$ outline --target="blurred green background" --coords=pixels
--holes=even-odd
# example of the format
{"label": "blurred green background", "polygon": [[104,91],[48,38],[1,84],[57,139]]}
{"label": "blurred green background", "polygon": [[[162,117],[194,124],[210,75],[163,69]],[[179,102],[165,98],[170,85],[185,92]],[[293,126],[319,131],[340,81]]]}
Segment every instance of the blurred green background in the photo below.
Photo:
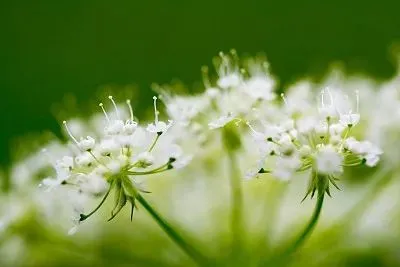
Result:
{"label": "blurred green background", "polygon": [[28,132],[48,130],[58,131],[59,124],[51,112],[51,106],[55,103],[61,103],[66,94],[74,94],[82,105],[96,98],[96,92],[103,86],[123,86],[134,84],[140,88],[140,93],[135,101],[138,112],[150,104],[150,84],[154,82],[165,83],[177,78],[189,85],[200,80],[200,66],[211,62],[211,58],[221,50],[236,48],[240,54],[264,51],[267,55],[273,72],[283,85],[305,75],[321,76],[332,61],[343,61],[348,72],[364,72],[379,78],[389,77],[395,70],[392,58],[389,52],[391,47],[400,37],[399,1],[316,1],[209,1],[73,1],[31,1],[2,1],[0,5],[0,74],[0,87],[2,99],[0,106],[0,164],[9,162],[13,149],[9,141]]}

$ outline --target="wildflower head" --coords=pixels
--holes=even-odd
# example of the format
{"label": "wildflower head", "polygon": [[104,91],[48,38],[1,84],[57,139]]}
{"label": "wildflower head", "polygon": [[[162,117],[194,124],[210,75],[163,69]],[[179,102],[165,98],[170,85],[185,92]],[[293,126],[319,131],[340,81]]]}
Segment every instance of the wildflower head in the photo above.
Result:
{"label": "wildflower head", "polygon": [[146,192],[137,185],[135,177],[160,173],[174,168],[174,163],[179,161],[183,155],[182,151],[178,156],[176,152],[164,152],[161,158],[155,151],[161,136],[171,126],[171,122],[167,123],[160,121],[158,117],[159,113],[156,104],[158,98],[154,97],[155,120],[145,128],[141,127],[135,120],[129,99],[126,103],[129,110],[128,117],[124,118],[119,106],[110,95],[109,100],[115,112],[111,116],[107,111],[104,104],[99,104],[106,122],[104,129],[96,136],[76,137],[69,127],[67,121],[63,122],[67,133],[74,146],[71,150],[71,154],[59,158],[55,163],[56,177],[47,178],[43,180],[42,185],[51,188],[62,185],[72,186],[82,191],[102,193],[104,198],[92,212],[79,214],[78,222],[84,221],[96,212],[103,204],[110,194],[114,194],[117,200],[111,212],[110,221],[118,214],[126,204],[130,203],[132,214],[135,207],[135,199],[140,192]]}
{"label": "wildflower head", "polygon": [[316,190],[323,191],[330,195],[330,185],[339,188],[336,182],[342,174],[345,168],[363,164],[372,167],[377,164],[382,151],[371,143],[367,141],[359,141],[352,137],[352,130],[359,120],[358,105],[358,93],[356,93],[356,110],[350,106],[348,96],[326,88],[321,91],[317,110],[314,115],[307,110],[293,118],[288,118],[277,123],[272,121],[263,123],[263,129],[257,131],[249,124],[252,135],[262,148],[269,147],[260,151],[265,159],[261,174],[266,172],[284,180],[287,180],[298,172],[311,171],[310,184],[306,194],[313,196]]}

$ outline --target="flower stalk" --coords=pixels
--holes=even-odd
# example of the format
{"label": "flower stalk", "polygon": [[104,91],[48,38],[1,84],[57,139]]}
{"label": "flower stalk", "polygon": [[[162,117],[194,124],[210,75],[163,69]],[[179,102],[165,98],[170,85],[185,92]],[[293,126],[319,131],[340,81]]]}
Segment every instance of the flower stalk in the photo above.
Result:
{"label": "flower stalk", "polygon": [[237,256],[241,251],[243,240],[243,235],[245,232],[243,218],[243,194],[241,178],[237,160],[235,155],[232,151],[229,155],[230,171],[231,169],[230,177],[231,199],[231,218],[232,240],[232,253]]}
{"label": "flower stalk", "polygon": [[307,239],[309,236],[313,231],[319,219],[321,212],[324,200],[325,192],[323,191],[324,192],[320,192],[319,191],[314,211],[310,220],[306,227],[292,245],[288,248],[284,254],[286,256],[288,256],[295,252]]}
{"label": "flower stalk", "polygon": [[200,266],[208,266],[207,263],[208,261],[205,256],[191,245],[185,241],[185,240],[166,220],[146,201],[141,194],[137,194],[136,199],[146,210],[161,228],[171,239],[173,241],[191,258]]}

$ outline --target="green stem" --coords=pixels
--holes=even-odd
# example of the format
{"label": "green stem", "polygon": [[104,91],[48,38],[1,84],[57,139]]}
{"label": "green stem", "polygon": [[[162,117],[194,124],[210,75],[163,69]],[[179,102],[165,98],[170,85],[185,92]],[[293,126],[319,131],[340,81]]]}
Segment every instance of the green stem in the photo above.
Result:
{"label": "green stem", "polygon": [[81,222],[85,220],[91,216],[99,210],[100,208],[104,203],[112,189],[114,185],[114,182],[112,181],[109,187],[109,188],[106,193],[103,197],[101,201],[95,209],[91,212],[87,214],[80,214],[80,220]]}
{"label": "green stem", "polygon": [[244,227],[243,216],[243,198],[241,174],[235,154],[232,150],[229,153],[230,177],[231,199],[231,228],[233,237],[232,244],[232,252],[234,256],[238,256],[241,251],[243,240]]}
{"label": "green stem", "polygon": [[137,194],[136,198],[138,201],[147,211],[156,222],[169,237],[200,266],[207,266],[208,260],[197,250],[192,246],[185,241],[181,235],[174,230],[172,226],[159,215],[153,208],[141,195],[142,194]]}
{"label": "green stem", "polygon": [[324,240],[324,242],[318,245],[321,246],[321,251],[326,252],[320,256],[329,257],[329,252],[323,248],[331,248],[335,246],[345,235],[349,235],[362,217],[365,212],[381,193],[392,180],[394,176],[393,173],[393,169],[387,168],[387,167],[377,171],[370,179],[374,181],[373,183],[369,185],[369,189],[359,201],[351,208],[342,215],[327,229],[319,236],[319,240]]}
{"label": "green stem", "polygon": [[325,192],[318,192],[318,196],[315,208],[312,216],[307,226],[293,244],[293,245],[289,247],[286,251],[284,255],[289,255],[295,252],[304,242],[312,232],[317,223],[322,209],[324,198]]}

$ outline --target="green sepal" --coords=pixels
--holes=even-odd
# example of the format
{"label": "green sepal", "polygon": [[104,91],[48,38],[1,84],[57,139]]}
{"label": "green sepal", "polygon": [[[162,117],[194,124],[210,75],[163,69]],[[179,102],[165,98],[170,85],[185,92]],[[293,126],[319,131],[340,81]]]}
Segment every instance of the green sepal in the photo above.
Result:
{"label": "green sepal", "polygon": [[336,189],[341,190],[335,181],[335,180],[339,180],[338,179],[332,176],[328,176],[330,182],[333,184]]}
{"label": "green sepal", "polygon": [[129,201],[131,205],[130,219],[132,222],[133,218],[133,217],[135,209],[139,209],[138,208],[135,202],[135,198],[131,197],[128,197],[128,201]]}
{"label": "green sepal", "polygon": [[318,196],[322,194],[326,194],[331,197],[330,187],[329,186],[331,182],[338,190],[340,190],[335,181],[335,178],[331,176],[323,175],[319,174],[315,171],[313,170],[312,172],[310,181],[305,195],[301,202],[302,202],[310,195],[311,200],[313,198],[316,192],[317,192]]}
{"label": "green sepal", "polygon": [[311,175],[311,179],[309,181],[308,187],[306,193],[304,197],[301,201],[302,203],[311,193],[311,198],[312,198],[314,194],[316,189],[315,187],[317,175],[315,171],[313,170],[312,169]]}
{"label": "green sepal", "polygon": [[127,197],[124,190],[123,189],[121,183],[121,181],[117,181],[115,193],[115,202],[113,210],[111,212],[111,217],[107,220],[110,221],[115,218],[116,214],[117,216],[118,214],[126,204],[127,202]]}
{"label": "green sepal", "polygon": [[324,175],[317,175],[317,187],[318,195],[325,194],[326,191],[329,186],[329,180],[328,176]]}
{"label": "green sepal", "polygon": [[122,186],[123,190],[127,196],[128,196],[132,198],[136,198],[138,193],[138,192],[134,185],[128,176],[124,176],[123,178],[122,176]]}

